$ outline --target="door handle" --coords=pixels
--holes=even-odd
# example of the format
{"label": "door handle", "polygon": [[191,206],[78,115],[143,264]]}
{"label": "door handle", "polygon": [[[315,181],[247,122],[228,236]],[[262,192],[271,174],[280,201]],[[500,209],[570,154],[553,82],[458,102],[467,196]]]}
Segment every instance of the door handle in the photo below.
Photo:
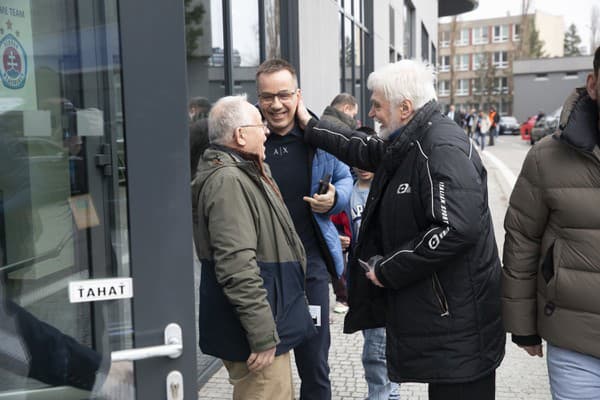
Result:
{"label": "door handle", "polygon": [[164,344],[162,345],[115,351],[111,352],[111,359],[113,362],[120,361],[133,361],[161,357],[169,357],[173,359],[180,357],[183,351],[182,334],[182,329],[177,323],[170,323],[165,327],[164,334]]}

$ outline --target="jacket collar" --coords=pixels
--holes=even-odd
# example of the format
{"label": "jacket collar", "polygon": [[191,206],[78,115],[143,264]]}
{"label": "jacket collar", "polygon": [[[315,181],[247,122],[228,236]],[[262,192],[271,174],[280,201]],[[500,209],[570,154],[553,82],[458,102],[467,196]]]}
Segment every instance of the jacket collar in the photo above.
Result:
{"label": "jacket collar", "polygon": [[346,125],[352,129],[357,129],[357,121],[353,118],[346,114],[331,106],[327,106],[323,113],[323,117],[327,116],[333,119],[338,120],[345,125]]}
{"label": "jacket collar", "polygon": [[582,151],[595,154],[597,158],[600,158],[600,150],[598,147],[599,140],[598,115],[598,108],[596,103],[589,96],[585,88],[581,87],[576,89],[567,99],[564,104],[560,118],[559,127],[552,137],[575,148]]}
{"label": "jacket collar", "polygon": [[431,100],[420,108],[415,114],[408,124],[393,132],[390,136],[394,138],[389,146],[387,147],[383,162],[385,168],[388,173],[394,173],[403,160],[402,155],[407,152],[412,145],[414,145],[414,141],[419,139],[426,134],[427,129],[432,125],[432,120],[435,115],[440,115],[440,111],[438,103],[434,100]]}

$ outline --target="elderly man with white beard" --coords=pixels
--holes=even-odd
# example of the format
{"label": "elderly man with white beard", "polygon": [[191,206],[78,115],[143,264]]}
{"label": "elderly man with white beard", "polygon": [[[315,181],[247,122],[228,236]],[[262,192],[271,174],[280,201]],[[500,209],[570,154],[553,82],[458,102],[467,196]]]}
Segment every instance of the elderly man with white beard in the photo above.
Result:
{"label": "elderly man with white beard", "polygon": [[503,359],[505,338],[501,317],[500,286],[501,270],[488,203],[486,170],[463,130],[440,112],[436,97],[432,70],[421,62],[403,60],[381,68],[370,75],[367,84],[372,93],[369,116],[381,124],[380,138],[311,118],[301,102],[296,115],[307,142],[332,154],[349,165],[375,173],[354,252],[348,264],[349,278],[349,308],[344,327],[345,333],[385,326],[387,336],[386,350],[389,379],[394,382],[429,382],[429,399],[495,399],[495,371]]}

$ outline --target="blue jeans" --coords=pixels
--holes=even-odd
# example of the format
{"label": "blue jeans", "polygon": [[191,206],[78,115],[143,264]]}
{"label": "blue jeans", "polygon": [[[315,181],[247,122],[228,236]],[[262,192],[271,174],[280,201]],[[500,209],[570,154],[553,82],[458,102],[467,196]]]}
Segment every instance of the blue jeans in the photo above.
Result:
{"label": "blue jeans", "polygon": [[399,388],[399,384],[390,382],[387,372],[386,355],[385,351],[386,345],[386,339],[385,328],[376,328],[372,329],[363,330],[364,343],[362,357],[362,361],[366,379],[368,386],[368,400],[377,400],[400,399]]}
{"label": "blue jeans", "polygon": [[585,400],[600,399],[600,359],[570,350],[555,346],[549,343],[547,345],[547,361],[551,392],[553,400]]}
{"label": "blue jeans", "polygon": [[482,131],[477,131],[476,134],[476,142],[480,147],[482,151],[484,150],[485,146],[486,134],[481,132]]}

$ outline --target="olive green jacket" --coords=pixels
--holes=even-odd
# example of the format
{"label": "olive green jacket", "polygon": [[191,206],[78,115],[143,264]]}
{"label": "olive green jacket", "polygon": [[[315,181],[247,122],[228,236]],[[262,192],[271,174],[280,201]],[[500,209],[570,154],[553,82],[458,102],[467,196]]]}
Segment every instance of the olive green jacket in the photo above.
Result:
{"label": "olive green jacket", "polygon": [[304,276],[306,265],[304,249],[295,231],[292,220],[266,165],[227,148],[213,146],[205,151],[199,163],[196,177],[192,185],[194,224],[194,237],[197,254],[202,264],[200,290],[200,346],[203,352],[229,361],[245,361],[251,352],[261,352],[277,345],[277,354],[286,353],[314,332],[304,292]]}
{"label": "olive green jacket", "polygon": [[600,149],[598,145],[598,108],[583,89],[578,89],[567,100],[564,106],[558,131],[534,145],[528,154],[512,194],[505,220],[506,237],[504,246],[503,291],[503,317],[506,330],[513,333],[513,340],[519,344],[536,344],[533,340],[519,343],[520,338],[540,336],[554,345],[600,358]]}

